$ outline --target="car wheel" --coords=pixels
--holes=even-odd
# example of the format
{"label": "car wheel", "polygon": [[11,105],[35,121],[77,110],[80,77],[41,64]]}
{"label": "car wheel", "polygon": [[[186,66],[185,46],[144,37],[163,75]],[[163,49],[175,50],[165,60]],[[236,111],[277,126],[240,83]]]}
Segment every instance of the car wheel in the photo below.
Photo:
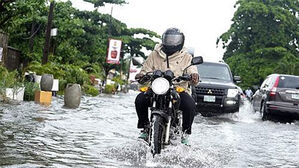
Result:
{"label": "car wheel", "polygon": [[265,121],[265,120],[269,120],[270,119],[270,115],[266,108],[266,104],[267,103],[263,102],[261,109],[262,120]]}

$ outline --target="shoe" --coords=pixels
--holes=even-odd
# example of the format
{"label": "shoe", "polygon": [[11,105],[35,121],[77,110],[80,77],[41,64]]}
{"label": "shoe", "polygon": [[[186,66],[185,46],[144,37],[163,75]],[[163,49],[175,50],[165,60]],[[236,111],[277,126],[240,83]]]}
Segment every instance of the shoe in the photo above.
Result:
{"label": "shoe", "polygon": [[183,134],[181,138],[181,143],[185,145],[190,146],[189,141],[189,134]]}
{"label": "shoe", "polygon": [[142,130],[138,138],[142,139],[146,141],[148,140],[148,134],[146,130]]}

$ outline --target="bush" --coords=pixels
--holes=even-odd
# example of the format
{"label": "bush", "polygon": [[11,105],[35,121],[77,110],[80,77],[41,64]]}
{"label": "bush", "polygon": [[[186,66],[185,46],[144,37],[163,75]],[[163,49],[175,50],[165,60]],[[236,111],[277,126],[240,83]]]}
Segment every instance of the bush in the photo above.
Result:
{"label": "bush", "polygon": [[83,88],[83,92],[88,95],[95,96],[99,95],[99,90],[94,87],[90,85],[84,85]]}
{"label": "bush", "polygon": [[121,79],[120,76],[117,76],[115,77],[111,80],[115,82],[114,86],[116,90],[120,89],[117,87],[122,87],[123,84],[124,86],[127,82],[126,81]]}
{"label": "bush", "polygon": [[88,75],[83,69],[78,66],[75,65],[61,64],[47,63],[49,64],[42,65],[38,62],[35,61],[30,63],[26,70],[35,72],[37,75],[48,74],[53,74],[53,75],[55,79],[59,79],[59,93],[63,92],[65,88],[67,83],[74,83],[79,84],[82,86],[89,83],[90,82],[88,76]]}
{"label": "bush", "polygon": [[8,72],[8,70],[4,67],[0,66],[0,86],[4,87],[5,88],[11,88],[15,86],[18,81],[19,83],[17,71]]}
{"label": "bush", "polygon": [[24,100],[25,101],[34,101],[35,93],[35,91],[39,91],[40,89],[38,83],[32,82],[26,82],[24,83],[25,85]]}
{"label": "bush", "polygon": [[88,75],[83,69],[78,66],[70,65],[65,65],[65,74],[64,78],[67,82],[68,83],[73,83],[80,84],[82,86],[86,83],[90,83]]}
{"label": "bush", "polygon": [[126,81],[123,80],[119,77],[121,76],[117,76],[113,78],[112,81],[113,81],[117,84],[122,85],[126,84]]}
{"label": "bush", "polygon": [[23,79],[18,77],[18,72],[16,71],[9,72],[6,68],[0,65],[0,97],[5,98],[6,96],[6,88],[13,88],[13,90],[14,92],[18,90],[19,88],[23,86],[23,82],[22,84]]}
{"label": "bush", "polygon": [[105,88],[104,93],[111,94],[116,92],[116,90],[115,85],[106,85]]}

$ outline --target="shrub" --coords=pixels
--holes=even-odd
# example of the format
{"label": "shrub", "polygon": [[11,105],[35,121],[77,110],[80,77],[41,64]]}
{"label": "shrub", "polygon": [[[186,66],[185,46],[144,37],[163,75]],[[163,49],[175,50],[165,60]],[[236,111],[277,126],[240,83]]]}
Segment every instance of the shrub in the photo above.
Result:
{"label": "shrub", "polygon": [[68,83],[76,83],[81,85],[82,87],[85,83],[89,83],[90,82],[88,76],[88,75],[83,69],[78,66],[70,65],[66,65],[65,68],[65,74],[64,78],[67,82]]}
{"label": "shrub", "polygon": [[25,85],[24,100],[25,101],[32,101],[34,100],[35,92],[36,91],[40,90],[38,83],[32,82],[25,82],[24,85]]}
{"label": "shrub", "polygon": [[22,84],[23,79],[18,77],[18,72],[16,71],[9,72],[5,67],[1,66],[0,67],[0,97],[1,97],[5,99],[6,95],[6,88],[12,88],[15,93],[19,88],[23,86],[23,82]]}
{"label": "shrub", "polygon": [[99,95],[99,90],[94,87],[90,85],[84,85],[83,88],[83,92],[88,95],[95,96]]}
{"label": "shrub", "polygon": [[104,93],[111,94],[116,92],[116,90],[115,85],[105,85],[105,88]]}
{"label": "shrub", "polygon": [[18,81],[17,77],[18,79],[17,71],[8,72],[6,68],[1,66],[0,65],[1,70],[0,68],[0,80],[1,86],[7,88],[11,88],[15,86],[16,82],[18,82]]}
{"label": "shrub", "polygon": [[121,76],[117,76],[113,78],[112,81],[115,81],[116,84],[123,85],[127,83],[119,77]]}
{"label": "shrub", "polygon": [[35,72],[37,75],[48,74],[53,74],[53,75],[55,79],[59,79],[59,93],[64,90],[68,82],[69,83],[76,83],[81,85],[82,87],[85,83],[88,84],[89,80],[88,75],[83,69],[78,66],[74,65],[49,63],[44,65],[42,65],[38,62],[35,61],[30,63],[26,70]]}

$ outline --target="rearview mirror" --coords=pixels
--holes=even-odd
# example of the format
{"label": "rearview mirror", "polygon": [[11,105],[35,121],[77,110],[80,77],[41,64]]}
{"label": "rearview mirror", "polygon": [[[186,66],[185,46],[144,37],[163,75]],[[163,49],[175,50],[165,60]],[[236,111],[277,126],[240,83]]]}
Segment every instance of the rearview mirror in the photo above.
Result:
{"label": "rearview mirror", "polygon": [[191,65],[196,65],[204,63],[203,62],[203,58],[200,56],[196,56],[198,57],[193,57],[191,63]]}
{"label": "rearview mirror", "polygon": [[134,66],[138,66],[143,64],[144,60],[142,57],[133,57],[132,60],[132,62]]}
{"label": "rearview mirror", "polygon": [[241,81],[241,77],[239,76],[234,76],[234,80],[236,83],[240,83]]}

